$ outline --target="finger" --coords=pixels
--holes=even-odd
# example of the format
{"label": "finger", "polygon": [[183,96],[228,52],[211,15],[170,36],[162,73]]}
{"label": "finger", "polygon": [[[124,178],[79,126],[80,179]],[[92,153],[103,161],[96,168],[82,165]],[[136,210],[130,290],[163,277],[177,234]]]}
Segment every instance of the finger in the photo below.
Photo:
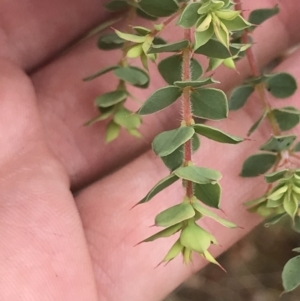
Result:
{"label": "finger", "polygon": [[69,190],[69,180],[64,169],[47,148],[35,102],[34,90],[27,76],[16,67],[5,61],[1,60],[0,91],[1,106],[0,115],[0,137],[1,141],[0,164],[0,254],[0,300],[28,301],[33,300],[97,300],[96,292],[91,263],[84,236],[80,219],[72,196]]}
{"label": "finger", "polygon": [[[59,156],[69,172],[74,187],[82,185],[108,172],[121,166],[126,162],[140,154],[148,148],[153,137],[159,132],[165,129],[174,127],[179,124],[180,118],[177,107],[167,109],[158,115],[145,117],[142,131],[145,138],[140,140],[131,138],[124,131],[118,140],[108,145],[103,144],[106,121],[90,127],[83,127],[82,124],[96,115],[97,111],[93,105],[93,101],[97,95],[115,89],[117,80],[109,74],[89,83],[83,83],[81,79],[101,68],[114,64],[120,57],[120,52],[101,52],[95,48],[94,41],[89,41],[37,73],[32,77],[38,94],[40,108],[48,138],[49,145],[55,153]],[[267,22],[256,31],[255,41],[259,47],[255,47],[255,52],[261,67],[276,57],[286,49],[295,43],[300,38],[294,30],[288,32],[286,24],[292,20],[296,23],[300,21],[296,14],[300,12],[300,5],[296,7],[284,6],[282,16],[274,18]],[[242,79],[250,74],[247,63],[244,59],[239,65],[240,74],[222,68],[215,74],[215,78],[221,80],[220,88],[227,90],[240,83]],[[140,99],[144,100],[153,90],[165,85],[153,65],[150,73],[153,79],[150,89],[146,92],[142,90],[132,89],[132,93]],[[282,37],[283,41],[279,43],[278,36]],[[265,6],[271,6],[266,1]]]}
{"label": "finger", "polygon": [[11,59],[23,68],[29,70],[36,67],[52,57],[67,46],[75,39],[83,35],[87,30],[103,21],[108,14],[102,7],[104,1],[100,0],[46,0],[42,1],[36,0],[27,0],[19,2],[1,0],[0,3],[0,14],[1,22],[0,41],[1,45],[0,56]]}
{"label": "finger", "polygon": [[[207,263],[195,256],[193,266],[186,268],[180,259],[176,259],[165,267],[154,268],[162,259],[176,238],[165,239],[156,242],[146,243],[133,248],[136,243],[158,231],[149,226],[153,224],[155,215],[170,206],[182,201],[184,193],[180,183],[173,185],[159,194],[149,203],[141,205],[131,210],[132,205],[138,202],[157,182],[168,174],[167,170],[159,160],[151,152],[147,152],[120,170],[87,188],[80,193],[76,199],[83,223],[93,260],[95,265],[94,269],[101,297],[114,301],[121,295],[132,301],[139,300],[142,295],[145,301],[160,300],[177,286],[192,273]],[[259,145],[270,136],[270,128],[265,127],[263,131],[258,131],[255,135],[254,141],[247,141],[237,146],[227,145],[218,146],[203,137],[200,150],[195,156],[193,160],[197,165],[219,169],[223,175],[221,182],[223,188],[221,208],[225,211],[229,219],[245,229],[232,230],[227,229],[205,219],[200,221],[203,226],[214,234],[222,247],[212,248],[213,254],[217,255],[229,247],[249,231],[259,222],[259,218],[254,215],[248,214],[242,204],[243,202],[260,196],[264,193],[266,186],[262,178],[243,179],[238,176],[243,162],[247,156],[257,151]],[[246,111],[232,114],[232,120],[225,120],[223,127],[229,132],[242,135],[246,128],[250,127],[256,117]],[[279,67],[278,71],[284,69],[296,76],[300,76],[300,70],[294,62],[300,58],[300,49],[299,51],[289,58]],[[292,99],[291,104],[300,97],[300,90]],[[251,101],[257,100],[254,96]]]}

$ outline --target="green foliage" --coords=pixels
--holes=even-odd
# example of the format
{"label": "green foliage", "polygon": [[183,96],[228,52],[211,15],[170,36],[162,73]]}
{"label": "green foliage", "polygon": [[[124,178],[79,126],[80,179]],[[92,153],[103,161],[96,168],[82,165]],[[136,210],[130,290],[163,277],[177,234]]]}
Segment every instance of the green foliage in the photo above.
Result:
{"label": "green foliage", "polygon": [[210,184],[195,184],[194,187],[194,191],[195,197],[203,203],[210,207],[219,209],[221,196],[221,188],[219,184],[217,183],[212,184],[208,183]]}
{"label": "green foliage", "polygon": [[174,225],[191,218],[195,215],[195,211],[192,206],[188,203],[187,202],[183,202],[183,203],[171,207],[158,214],[155,218],[155,225],[158,226],[165,227],[169,227]]}
{"label": "green foliage", "polygon": [[299,274],[300,266],[300,255],[289,260],[285,266],[282,275],[283,285],[285,292],[289,292],[293,290],[300,285],[300,272]]}
{"label": "green foliage", "polygon": [[175,174],[170,174],[170,175],[166,177],[157,183],[142,200],[136,204],[141,204],[149,201],[157,194],[166,188],[171,185],[179,179]]}
{"label": "green foliage", "polygon": [[250,96],[254,91],[254,87],[251,85],[243,85],[239,87],[238,87],[233,90],[231,95],[229,99],[229,109],[232,110],[237,110],[243,107]]}
{"label": "green foliage", "polygon": [[191,102],[193,110],[193,115],[197,117],[214,120],[218,120],[226,118],[228,114],[228,107],[227,100],[226,96],[224,92],[218,89],[210,88],[200,88],[195,90],[191,92]]}
{"label": "green foliage", "polygon": [[227,134],[213,127],[204,125],[202,124],[198,124],[194,125],[195,132],[210,139],[221,143],[236,144],[237,144],[243,141],[245,139]]}
{"label": "green foliage", "polygon": [[279,8],[277,4],[272,8],[266,8],[254,10],[251,13],[249,17],[249,22],[256,25],[260,25],[261,24],[270,18],[278,14],[279,12]]}
{"label": "green foliage", "polygon": [[184,166],[186,167],[181,167],[175,170],[173,173],[180,178],[194,183],[203,184],[214,183],[220,180],[222,176],[218,171],[212,169],[194,166]]}
{"label": "green foliage", "polygon": [[173,86],[168,86],[158,90],[151,95],[150,96],[144,103],[138,112],[141,115],[146,115],[154,113],[162,110],[166,108],[172,104],[180,97],[181,93],[181,91],[179,87]]}
{"label": "green foliage", "polygon": [[297,88],[297,84],[295,78],[289,74],[287,73],[279,73],[271,76],[267,79],[266,83],[266,87],[267,89],[274,97],[279,98],[285,98],[289,97],[294,94]]}
{"label": "green foliage", "polygon": [[280,109],[274,109],[272,112],[277,122],[277,123],[282,131],[286,131],[290,130],[296,126],[300,123],[300,114],[299,110],[293,107],[284,107]]}
{"label": "green foliage", "polygon": [[245,161],[242,168],[241,175],[243,177],[255,177],[265,173],[266,172],[275,164],[277,158],[276,154],[268,153],[261,153],[250,156],[246,161]]}
{"label": "green foliage", "polygon": [[[181,81],[182,77],[182,56],[180,55],[173,55],[161,61],[158,65],[158,69],[160,73],[163,78],[168,84],[172,85],[177,81]],[[191,65],[191,78],[192,80],[196,80],[203,74],[203,70],[200,64],[194,59],[192,59],[190,63]]]}
{"label": "green foliage", "polygon": [[260,150],[275,152],[282,152],[283,150],[287,150],[295,140],[298,137],[294,135],[287,135],[285,136],[272,136],[265,144],[260,147]]}
{"label": "green foliage", "polygon": [[180,127],[180,128],[173,130],[163,132],[156,136],[154,140],[153,139],[152,147],[154,151],[157,155],[161,157],[166,156],[172,153],[182,145],[193,137],[195,130],[191,127]]}
{"label": "green foliage", "polygon": [[157,17],[164,17],[169,16],[176,12],[179,8],[177,2],[174,0],[166,0],[162,1],[158,0],[142,0],[138,3],[141,10],[142,10],[149,15]]}
{"label": "green foliage", "polygon": [[[200,146],[200,138],[205,137],[213,142],[237,144],[245,140],[212,126],[196,122],[191,116],[211,120],[221,120],[227,118],[229,110],[237,110],[242,108],[253,93],[258,90],[263,112],[254,117],[256,121],[246,134],[251,134],[263,124],[270,124],[272,132],[268,141],[261,143],[260,152],[248,157],[242,166],[241,177],[252,177],[263,175],[268,188],[264,195],[245,204],[249,211],[257,213],[268,218],[266,222],[267,226],[277,223],[286,216],[293,220],[293,229],[300,232],[299,204],[300,196],[300,170],[292,166],[290,158],[300,151],[300,142],[296,143],[296,135],[284,134],[280,131],[288,131],[300,123],[300,112],[297,108],[288,106],[273,109],[266,95],[268,91],[275,97],[281,99],[292,96],[297,88],[296,80],[288,73],[259,74],[258,69],[254,77],[248,79],[239,87],[234,88],[228,101],[223,91],[210,86],[219,83],[211,77],[202,78],[203,68],[196,59],[198,55],[205,56],[209,62],[206,72],[214,70],[221,65],[235,69],[237,60],[251,51],[252,40],[247,33],[279,12],[278,7],[258,9],[250,13],[248,21],[243,18],[242,11],[234,9],[235,3],[229,0],[205,0],[194,2],[182,0],[142,0],[138,1],[112,0],[105,5],[108,10],[132,15],[136,14],[150,20],[155,20],[160,17],[169,17],[149,28],[132,23],[126,31],[115,30],[111,33],[105,33],[98,40],[98,47],[104,51],[121,49],[119,61],[112,65],[103,68],[94,74],[85,78],[84,81],[90,81],[109,73],[117,79],[118,83],[114,89],[97,97],[95,102],[100,114],[89,121],[86,126],[106,119],[106,142],[111,142],[120,135],[122,128],[135,137],[141,137],[139,129],[142,123],[141,116],[155,113],[168,108],[180,98],[182,115],[181,124],[176,128],[158,134],[153,140],[152,147],[155,154],[159,156],[171,173],[157,183],[138,204],[148,202],[160,192],[180,179],[186,194],[181,203],[166,209],[155,217],[155,225],[164,228],[141,242],[148,242],[178,233],[179,237],[161,262],[168,262],[181,254],[186,265],[191,262],[193,253],[197,253],[207,260],[218,265],[218,263],[208,251],[211,244],[217,244],[216,239],[208,232],[196,223],[200,219],[209,217],[227,228],[236,228],[235,224],[220,217],[201,204],[217,209],[220,209],[221,189],[219,182],[222,176],[217,170],[193,165],[192,155]],[[149,64],[158,62],[157,69],[168,85],[153,92],[143,103],[136,113],[126,108],[127,99],[136,99],[131,93],[132,86],[138,89],[144,89],[149,86],[151,76],[148,72]],[[171,20],[177,20],[177,30],[183,29],[177,40],[170,42],[166,42],[160,38],[166,26],[173,26]],[[292,272],[293,264],[284,273],[283,279],[286,292],[291,290],[299,284],[296,276],[299,266]],[[133,62],[138,58],[143,68],[136,67]],[[172,53],[162,59],[159,54]],[[252,67],[257,63],[251,61]]]}

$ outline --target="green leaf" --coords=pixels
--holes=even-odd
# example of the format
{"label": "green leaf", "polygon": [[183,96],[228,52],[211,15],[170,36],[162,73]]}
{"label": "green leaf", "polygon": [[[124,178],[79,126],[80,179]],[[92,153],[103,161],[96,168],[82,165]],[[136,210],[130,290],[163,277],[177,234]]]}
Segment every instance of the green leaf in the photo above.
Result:
{"label": "green leaf", "polygon": [[193,115],[202,118],[214,120],[218,120],[226,118],[228,114],[228,108],[226,96],[222,90],[211,88],[202,88],[196,90],[191,93],[191,100],[193,112]]}
{"label": "green leaf", "polygon": [[207,209],[199,204],[199,202],[195,202],[191,205],[193,205],[194,209],[204,216],[208,217],[213,219],[224,226],[230,228],[236,228],[237,226],[233,223],[220,217],[216,214]]}
{"label": "green leaf", "polygon": [[[172,85],[176,81],[181,81],[182,77],[182,55],[173,55],[161,61],[158,65],[158,69],[161,75],[167,83]],[[196,80],[203,74],[203,70],[200,64],[195,59],[191,59],[191,65],[192,75],[191,73],[192,80]]]}
{"label": "green leaf", "polygon": [[300,247],[292,249],[292,251],[300,253]]}
{"label": "green leaf", "polygon": [[111,92],[98,96],[95,101],[95,105],[101,107],[106,108],[121,102],[125,100],[127,97],[128,96],[126,92],[121,90],[117,90],[112,92]]}
{"label": "green leaf", "polygon": [[300,142],[298,142],[293,149],[293,152],[300,152]]}
{"label": "green leaf", "polygon": [[250,23],[257,25],[259,25],[266,21],[268,19],[279,13],[279,8],[277,3],[273,8],[268,8],[253,10],[250,15],[248,20],[249,20]]}
{"label": "green leaf", "polygon": [[143,51],[142,44],[134,44],[132,47],[128,48],[128,50],[126,56],[129,58],[136,58],[140,57],[143,53]]}
{"label": "green leaf", "polygon": [[251,26],[252,24],[247,21],[242,17],[240,16],[238,16],[232,20],[222,20],[222,22],[226,27],[229,31],[239,31],[247,28]]}
{"label": "green leaf", "polygon": [[267,116],[267,112],[265,112],[252,126],[249,130],[247,134],[247,136],[249,136],[260,126],[262,122],[265,118]]}
{"label": "green leaf", "polygon": [[219,209],[220,200],[221,194],[221,189],[220,184],[217,183],[213,184],[195,184],[194,187],[194,193],[197,199],[199,200],[208,206]]}
{"label": "green leaf", "polygon": [[275,164],[277,158],[276,154],[266,153],[260,153],[251,156],[247,158],[243,165],[241,173],[242,178],[243,177],[255,177],[265,173],[266,172]]}
{"label": "green leaf", "polygon": [[150,32],[151,34],[151,30],[145,27],[141,26],[133,26],[133,28],[136,32],[138,34],[144,36],[149,34]]}
{"label": "green leaf", "polygon": [[281,109],[276,109],[272,110],[272,112],[274,115],[278,124],[278,125],[282,131],[287,131],[293,128],[300,123],[300,116],[299,111],[297,108],[291,107],[285,107]]}
{"label": "green leaf", "polygon": [[294,219],[294,223],[292,225],[293,230],[298,233],[300,233],[300,218],[297,214]]}
{"label": "green leaf", "polygon": [[124,10],[130,7],[127,2],[128,1],[120,0],[113,0],[103,6],[110,11],[114,11],[115,12]]}
{"label": "green leaf", "polygon": [[265,181],[268,183],[273,183],[283,178],[284,178],[285,174],[287,173],[288,169],[283,169],[285,170],[276,171],[265,175]]}
{"label": "green leaf", "polygon": [[221,143],[236,144],[240,143],[240,142],[244,141],[244,139],[236,136],[230,135],[219,130],[213,127],[202,124],[195,124],[193,126],[196,132],[197,133],[206,137],[210,139]]}
{"label": "green leaf", "polygon": [[155,234],[140,242],[140,243],[144,242],[148,242],[153,241],[160,238],[169,237],[173,235],[179,231],[182,227],[182,223],[178,223]]}
{"label": "green leaf", "polygon": [[106,129],[106,135],[105,139],[106,143],[112,142],[114,140],[118,137],[120,133],[121,127],[113,121],[110,121],[107,126]]}
{"label": "green leaf", "polygon": [[[183,164],[184,156],[183,157],[184,150],[184,146],[182,145],[169,155],[162,157],[161,158],[164,163],[170,170],[171,171],[173,171],[178,168]],[[195,152],[200,146],[200,141],[197,134],[194,134],[192,138],[192,144],[193,152]]]}
{"label": "green leaf", "polygon": [[284,136],[273,136],[264,144],[260,147],[260,150],[262,150],[274,152],[280,152],[284,150],[287,150],[295,140],[298,137],[294,135],[286,135]]}
{"label": "green leaf", "polygon": [[283,271],[282,276],[283,285],[285,292],[289,292],[293,290],[300,285],[300,272],[299,274],[300,268],[300,255],[289,260],[284,267]]}
{"label": "green leaf", "polygon": [[294,196],[293,198],[293,194],[286,193],[284,197],[283,205],[284,209],[293,220],[297,212],[298,208],[298,199]]}
{"label": "green leaf", "polygon": [[149,84],[149,77],[147,73],[143,70],[139,68],[135,67],[127,66],[129,67],[125,67],[119,68],[114,70],[114,74],[119,78],[133,85],[138,87],[147,88]]}
{"label": "green leaf", "polygon": [[175,170],[173,173],[180,178],[190,181],[194,183],[203,184],[207,184],[211,183],[216,182],[221,179],[222,176],[220,172],[215,170],[201,167],[193,166],[184,166],[186,167],[181,167]]}
{"label": "green leaf", "polygon": [[212,71],[219,67],[223,62],[224,64],[224,60],[222,59],[213,58],[209,58],[209,65],[206,71]]}
{"label": "green leaf", "polygon": [[210,39],[206,44],[200,47],[195,50],[195,53],[205,55],[211,58],[226,59],[236,55],[240,52],[240,45],[230,45],[229,49],[224,46],[221,42],[215,39]]}
{"label": "green leaf", "polygon": [[120,67],[118,66],[110,66],[105,68],[104,68],[94,74],[83,79],[83,81],[90,81],[96,78],[109,72],[118,68]]}
{"label": "green leaf", "polygon": [[181,92],[180,88],[179,88],[175,86],[167,86],[156,91],[146,100],[140,109],[139,108],[138,114],[142,115],[146,115],[154,113],[162,110],[166,108],[175,102],[180,96],[182,92]]}
{"label": "green leaf", "polygon": [[180,243],[185,247],[191,250],[201,253],[205,252],[211,244],[212,236],[211,234],[199,226],[194,222],[190,222],[188,226],[183,229],[180,236]]}
{"label": "green leaf", "polygon": [[142,36],[130,34],[121,32],[117,30],[115,30],[115,33],[121,38],[126,41],[128,41],[136,43],[141,43],[145,42],[146,38],[145,36]]}
{"label": "green leaf", "polygon": [[264,226],[267,227],[268,227],[277,223],[281,220],[286,216],[286,213],[285,212],[274,216],[272,216],[266,219],[265,222]]}
{"label": "green leaf", "polygon": [[195,130],[191,127],[180,127],[180,128],[168,131],[163,132],[156,136],[153,141],[152,146],[153,150],[156,154],[157,155],[161,157],[166,156],[172,153],[179,147],[189,140],[191,139],[195,132]]}
{"label": "green leaf", "polygon": [[189,45],[189,41],[187,40],[184,40],[173,43],[158,45],[152,45],[150,48],[147,53],[155,53],[172,52],[177,52],[182,50],[183,49],[188,47]]}
{"label": "green leaf", "polygon": [[183,203],[173,206],[169,208],[158,214],[155,218],[155,225],[158,226],[165,227],[169,227],[191,218],[195,215],[195,212],[193,208],[189,203],[183,202]]}
{"label": "green leaf", "polygon": [[139,4],[140,9],[152,16],[159,17],[164,17],[169,16],[175,13],[180,8],[175,0],[163,0],[165,1],[157,0],[142,0],[138,2]]}
{"label": "green leaf", "polygon": [[118,111],[117,111],[114,116],[114,122],[127,129],[128,130],[137,129],[141,124],[141,117],[138,115],[125,109],[123,109]]}
{"label": "green leaf", "polygon": [[142,134],[136,129],[127,129],[128,133],[132,136],[137,138],[141,138],[142,136]]}
{"label": "green leaf", "polygon": [[195,41],[194,50],[195,50],[204,45],[213,37],[214,33],[214,28],[212,24],[211,24],[207,30],[199,32],[196,31],[195,34]]}
{"label": "green leaf", "polygon": [[214,80],[211,78],[203,78],[205,79],[194,81],[178,81],[174,82],[174,85],[180,87],[182,89],[187,87],[196,88],[196,89],[201,87],[207,85],[215,83],[219,83],[219,82]]}
{"label": "green leaf", "polygon": [[190,28],[194,26],[199,18],[199,15],[197,11],[200,8],[201,4],[202,3],[189,3],[185,8],[181,14],[177,24],[178,25],[184,28]]}
{"label": "green leaf", "polygon": [[98,40],[97,45],[99,49],[105,50],[109,50],[122,48],[124,44],[124,40],[121,38],[115,33],[111,33],[101,36]]}
{"label": "green leaf", "polygon": [[163,262],[167,262],[172,260],[179,255],[184,247],[181,244],[179,239],[178,239],[171,248],[167,254],[162,261]]}
{"label": "green leaf", "polygon": [[254,87],[250,85],[243,85],[238,87],[233,90],[229,99],[229,109],[232,110],[237,110],[243,107],[251,94],[254,92]]}
{"label": "green leaf", "polygon": [[140,8],[136,9],[136,12],[138,16],[147,20],[151,20],[153,21],[157,20],[157,17],[152,16],[146,13],[140,9],[138,9]]}
{"label": "green leaf", "polygon": [[297,89],[297,83],[294,77],[287,73],[278,73],[274,75],[273,75],[267,79],[266,83],[266,87],[267,89],[274,97],[279,98],[285,98],[289,97],[294,94]]}
{"label": "green leaf", "polygon": [[136,204],[136,205],[144,203],[149,201],[157,194],[166,188],[171,185],[178,180],[178,177],[176,175],[172,174],[169,175],[157,183],[142,200]]}

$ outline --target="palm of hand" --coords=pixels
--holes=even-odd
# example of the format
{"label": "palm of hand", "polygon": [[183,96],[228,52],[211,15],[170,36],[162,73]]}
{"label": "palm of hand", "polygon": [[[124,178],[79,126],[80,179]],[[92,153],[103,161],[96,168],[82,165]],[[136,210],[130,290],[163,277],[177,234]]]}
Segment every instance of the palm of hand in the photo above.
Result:
{"label": "palm of hand", "polygon": [[[166,172],[163,166],[153,157],[145,140],[137,141],[124,134],[116,143],[103,147],[104,126],[100,124],[86,129],[80,125],[95,114],[91,100],[104,89],[98,83],[82,84],[81,78],[107,65],[106,57],[102,58],[94,45],[94,41],[89,41],[53,60],[28,76],[23,71],[32,69],[50,59],[70,41],[103,18],[104,12],[97,0],[47,1],[28,0],[16,6],[10,2],[1,1],[2,21],[2,47],[0,91],[1,106],[0,115],[1,150],[0,189],[1,202],[0,219],[1,240],[0,245],[0,300],[119,300],[151,300],[159,300],[194,271],[205,264],[201,259],[196,259],[194,267],[186,268],[177,260],[166,268],[153,269],[168,249],[170,242],[155,243],[132,248],[135,244],[154,231],[146,227],[152,223],[153,216],[169,204],[177,202],[180,188],[168,190],[149,206],[145,205],[129,211],[130,207],[138,201]],[[195,159],[204,163],[209,158],[213,158],[210,166],[219,168],[226,175],[222,186],[226,188],[223,199],[225,210],[236,223],[250,228],[258,222],[244,212],[240,203],[252,195],[255,181],[244,182],[237,177],[241,164],[246,155],[252,153],[256,146],[252,142],[239,147],[239,154],[235,149],[222,147],[222,154],[208,143]],[[269,43],[263,43],[258,55],[263,63],[299,41],[296,24],[300,6],[285,3],[281,18],[275,18],[259,32],[257,40],[262,41],[270,34]],[[257,116],[258,110],[249,106],[244,113],[239,112],[233,119],[224,122],[224,128],[230,132],[243,135]],[[165,127],[175,125],[179,117],[169,121],[170,111],[160,114],[159,122],[151,117],[145,122],[144,131],[148,141]],[[224,249],[238,239],[245,231],[229,231],[208,222],[205,226],[215,233]],[[292,73],[297,77],[300,73],[296,68],[295,60],[300,59],[299,50],[279,67]],[[242,76],[234,73],[229,79],[224,70],[218,73],[219,78],[224,78],[223,88],[232,87]],[[106,176],[107,171],[123,166],[113,174]],[[98,175],[103,176],[101,181],[90,184]],[[235,127],[238,122],[242,125],[238,133]],[[275,41],[279,35],[286,43]],[[74,197],[70,191],[70,184],[76,192]],[[163,82],[155,81],[153,85],[162,86]],[[268,28],[277,29],[274,35]],[[137,160],[131,160],[144,152]],[[270,6],[269,1],[265,1],[265,6]],[[221,251],[218,247],[215,254]]]}

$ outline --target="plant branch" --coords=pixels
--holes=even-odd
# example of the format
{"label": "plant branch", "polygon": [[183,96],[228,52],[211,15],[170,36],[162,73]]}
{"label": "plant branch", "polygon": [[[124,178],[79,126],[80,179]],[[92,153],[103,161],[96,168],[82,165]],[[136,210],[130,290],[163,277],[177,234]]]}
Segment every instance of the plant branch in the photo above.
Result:
{"label": "plant branch", "polygon": [[[183,123],[187,126],[191,126],[193,121],[192,116],[190,96],[190,89],[191,88],[187,87],[183,89],[182,100],[182,115]],[[190,67],[192,56],[192,51],[189,45],[189,47],[183,50],[182,57],[182,80],[187,81],[191,80],[191,65]],[[185,143],[184,148],[184,165],[187,166],[191,162],[192,158],[192,144],[191,139]],[[193,195],[193,183],[187,180],[186,185],[186,196],[191,199]],[[184,38],[191,42],[191,29],[184,29]]]}
{"label": "plant branch", "polygon": [[[267,119],[268,119],[274,135],[281,135],[281,132],[276,120],[276,119],[272,111],[272,107],[268,101],[266,91],[266,87],[264,83],[260,83],[255,86],[264,109],[266,109],[267,113]],[[251,47],[246,50],[246,55],[251,71],[252,75],[255,77],[260,77],[261,75],[258,65]],[[242,41],[244,44],[248,44],[249,38],[249,32],[246,28],[242,36]],[[243,16],[242,4],[240,2],[235,5],[236,10],[242,11],[241,12],[241,16]]]}

